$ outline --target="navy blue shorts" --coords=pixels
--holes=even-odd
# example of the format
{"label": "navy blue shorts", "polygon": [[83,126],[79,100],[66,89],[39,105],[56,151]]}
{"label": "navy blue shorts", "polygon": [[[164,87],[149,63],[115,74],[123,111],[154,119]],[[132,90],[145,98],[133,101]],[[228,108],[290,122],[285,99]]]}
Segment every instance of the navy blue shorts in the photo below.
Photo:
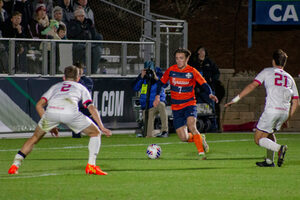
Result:
{"label": "navy blue shorts", "polygon": [[197,118],[197,107],[195,106],[188,106],[184,108],[179,110],[174,110],[172,111],[174,120],[173,121],[174,128],[177,129],[185,125],[186,125],[188,116],[189,117],[192,116],[196,118]]}

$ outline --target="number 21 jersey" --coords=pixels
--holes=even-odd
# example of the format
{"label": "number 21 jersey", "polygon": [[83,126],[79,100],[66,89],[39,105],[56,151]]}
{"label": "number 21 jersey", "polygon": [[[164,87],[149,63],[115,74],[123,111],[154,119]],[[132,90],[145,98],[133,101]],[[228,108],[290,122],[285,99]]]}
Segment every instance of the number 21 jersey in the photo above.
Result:
{"label": "number 21 jersey", "polygon": [[291,75],[282,69],[274,67],[269,67],[271,68],[266,68],[259,73],[256,77],[254,81],[258,82],[261,85],[263,82],[266,90],[266,96],[265,111],[274,112],[283,111],[288,112],[290,108],[290,105],[291,99],[295,99],[299,98],[297,87],[294,80]]}

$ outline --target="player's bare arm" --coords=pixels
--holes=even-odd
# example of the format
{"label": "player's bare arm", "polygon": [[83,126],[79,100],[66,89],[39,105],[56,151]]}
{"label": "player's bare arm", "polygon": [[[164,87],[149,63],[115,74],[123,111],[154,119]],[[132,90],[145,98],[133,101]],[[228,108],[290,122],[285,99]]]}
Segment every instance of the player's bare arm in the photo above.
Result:
{"label": "player's bare arm", "polygon": [[39,100],[36,105],[36,110],[38,113],[40,117],[40,119],[43,115],[45,111],[44,107],[48,104],[47,103],[45,99],[43,98]]}
{"label": "player's bare arm", "polygon": [[108,137],[110,137],[112,135],[111,130],[108,129],[104,127],[104,126],[101,119],[98,111],[93,104],[90,104],[88,107],[88,109],[92,116],[94,120],[95,120],[99,127],[102,132]]}
{"label": "player's bare arm", "polygon": [[224,105],[226,107],[228,107],[235,103],[236,103],[241,99],[250,93],[257,87],[259,86],[259,83],[255,81],[253,81],[253,82],[246,86],[239,95],[238,95],[229,102]]}
{"label": "player's bare arm", "polygon": [[287,120],[288,121],[294,114],[299,106],[299,99],[292,99],[291,108],[290,109],[289,116]]}

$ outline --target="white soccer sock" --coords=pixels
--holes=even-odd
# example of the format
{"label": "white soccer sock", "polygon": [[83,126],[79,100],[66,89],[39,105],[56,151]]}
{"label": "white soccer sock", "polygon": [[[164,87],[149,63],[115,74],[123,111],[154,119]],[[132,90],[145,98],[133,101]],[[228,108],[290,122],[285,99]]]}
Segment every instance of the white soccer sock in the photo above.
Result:
{"label": "white soccer sock", "polygon": [[[275,152],[267,149],[267,154],[266,161],[268,164],[272,164],[274,161]],[[277,141],[274,135],[274,140],[271,140],[276,143],[277,143]]]}
{"label": "white soccer sock", "polygon": [[92,165],[96,165],[96,162],[97,156],[99,152],[101,144],[101,138],[99,134],[98,136],[94,137],[90,137],[88,148],[89,150],[89,158],[88,163]]}
{"label": "white soccer sock", "polygon": [[275,152],[267,149],[267,155],[266,160],[268,164],[270,164],[274,162],[274,160]]}
{"label": "white soccer sock", "polygon": [[15,156],[13,163],[13,165],[17,165],[15,166],[20,167],[22,162],[24,159],[25,158],[21,155],[17,153]]}
{"label": "white soccer sock", "polygon": [[259,139],[259,146],[260,146],[272,151],[277,152],[280,150],[281,145],[278,144],[267,138],[263,138]]}

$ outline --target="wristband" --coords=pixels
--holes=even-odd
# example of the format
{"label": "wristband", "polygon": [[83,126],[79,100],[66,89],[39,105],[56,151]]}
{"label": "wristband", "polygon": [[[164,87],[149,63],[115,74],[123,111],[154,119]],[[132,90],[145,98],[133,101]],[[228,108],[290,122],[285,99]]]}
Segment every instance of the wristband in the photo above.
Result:
{"label": "wristband", "polygon": [[231,102],[235,103],[239,101],[240,100],[240,96],[238,95],[232,99]]}

